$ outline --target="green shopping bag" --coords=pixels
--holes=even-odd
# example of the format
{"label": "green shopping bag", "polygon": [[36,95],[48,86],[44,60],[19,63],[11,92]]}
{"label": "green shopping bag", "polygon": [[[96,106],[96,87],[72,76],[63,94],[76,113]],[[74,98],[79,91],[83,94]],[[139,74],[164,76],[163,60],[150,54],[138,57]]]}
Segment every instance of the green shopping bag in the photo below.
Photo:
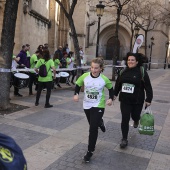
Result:
{"label": "green shopping bag", "polygon": [[149,135],[153,135],[154,133],[154,117],[150,108],[146,108],[148,109],[145,109],[144,113],[141,117],[139,122],[139,126],[138,130],[140,134]]}

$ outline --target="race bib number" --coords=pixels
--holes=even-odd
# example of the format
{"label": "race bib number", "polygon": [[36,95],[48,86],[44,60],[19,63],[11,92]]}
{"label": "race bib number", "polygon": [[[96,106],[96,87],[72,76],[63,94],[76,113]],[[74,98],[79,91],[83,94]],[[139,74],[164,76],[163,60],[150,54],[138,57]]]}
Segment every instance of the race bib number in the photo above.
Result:
{"label": "race bib number", "polygon": [[130,94],[134,93],[134,89],[135,85],[126,83],[123,83],[122,88],[122,92],[127,93],[132,93]]}
{"label": "race bib number", "polygon": [[99,93],[97,92],[91,92],[87,91],[86,94],[86,98],[87,100],[91,100],[92,101],[93,100],[94,101],[98,100],[99,96]]}

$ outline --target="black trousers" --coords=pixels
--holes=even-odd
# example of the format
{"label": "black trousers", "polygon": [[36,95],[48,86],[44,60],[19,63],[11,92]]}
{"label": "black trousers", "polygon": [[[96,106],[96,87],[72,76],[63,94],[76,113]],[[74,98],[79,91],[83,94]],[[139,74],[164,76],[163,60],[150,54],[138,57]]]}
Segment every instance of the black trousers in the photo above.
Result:
{"label": "black trousers", "polygon": [[122,117],[121,125],[122,135],[123,139],[127,139],[128,138],[129,126],[130,116],[132,119],[132,120],[136,122],[140,120],[140,116],[143,106],[143,104],[127,104],[122,102],[121,101],[120,106]]}
{"label": "black trousers", "polygon": [[41,94],[41,92],[45,85],[46,89],[47,87],[46,98],[46,103],[44,104],[48,105],[49,104],[50,94],[51,96],[52,83],[53,85],[52,81],[48,81],[50,82],[38,82],[38,88],[36,96],[36,103],[39,103],[39,99]]}
{"label": "black trousers", "polygon": [[71,76],[72,74],[71,82],[73,82],[76,75],[76,70],[72,70],[71,72],[70,70]]}
{"label": "black trousers", "polygon": [[104,112],[105,109],[103,108],[99,108],[93,107],[89,109],[84,109],[84,111],[86,115],[88,122],[90,126],[89,129],[89,136],[88,147],[88,151],[92,151],[92,153],[95,149],[95,147],[98,135],[98,128],[101,123],[101,122]]}
{"label": "black trousers", "polygon": [[[36,77],[37,75],[34,73],[30,73],[29,76],[29,93],[32,93],[32,88],[34,81],[35,83]],[[36,88],[34,89],[38,89],[38,84],[35,84]]]}

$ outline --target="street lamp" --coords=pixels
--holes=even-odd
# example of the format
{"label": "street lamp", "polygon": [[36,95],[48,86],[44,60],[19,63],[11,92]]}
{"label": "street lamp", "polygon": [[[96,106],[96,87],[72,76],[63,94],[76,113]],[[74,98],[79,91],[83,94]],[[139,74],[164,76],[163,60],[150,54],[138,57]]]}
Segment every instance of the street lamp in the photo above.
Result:
{"label": "street lamp", "polygon": [[152,51],[152,47],[154,44],[154,37],[151,37],[151,45],[149,45],[149,48],[151,48],[150,53],[149,66],[148,70],[149,69],[150,71],[151,67],[151,61]]}
{"label": "street lamp", "polygon": [[96,11],[98,18],[98,29],[97,36],[96,51],[96,57],[98,57],[98,52],[99,44],[99,40],[100,26],[100,22],[101,18],[103,15],[105,5],[102,4],[102,1],[99,1],[99,4],[96,5]]}
{"label": "street lamp", "polygon": [[164,64],[164,69],[166,69],[166,67],[167,55],[169,46],[169,42],[166,42],[165,46],[166,44],[166,51]]}

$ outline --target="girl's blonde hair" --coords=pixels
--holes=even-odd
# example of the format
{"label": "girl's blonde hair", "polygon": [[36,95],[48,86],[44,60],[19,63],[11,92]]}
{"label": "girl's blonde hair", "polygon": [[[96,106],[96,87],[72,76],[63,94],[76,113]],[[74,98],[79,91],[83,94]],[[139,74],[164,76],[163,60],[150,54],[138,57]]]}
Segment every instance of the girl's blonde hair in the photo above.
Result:
{"label": "girl's blonde hair", "polygon": [[99,64],[99,65],[102,70],[103,73],[104,69],[104,59],[102,57],[99,57],[95,58],[90,62],[93,63]]}

